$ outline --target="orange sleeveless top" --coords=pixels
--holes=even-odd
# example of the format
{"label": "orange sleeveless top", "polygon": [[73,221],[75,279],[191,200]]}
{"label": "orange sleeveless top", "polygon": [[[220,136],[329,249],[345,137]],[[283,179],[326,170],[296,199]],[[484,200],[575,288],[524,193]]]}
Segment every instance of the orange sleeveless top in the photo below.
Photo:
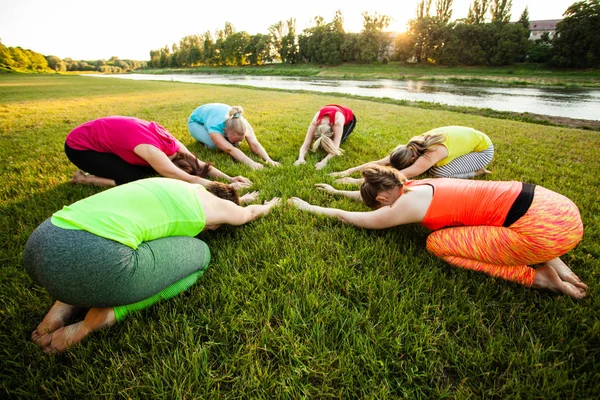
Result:
{"label": "orange sleeveless top", "polygon": [[408,188],[426,184],[433,187],[433,197],[430,205],[423,220],[422,225],[432,230],[437,230],[451,226],[502,226],[510,209],[523,188],[522,182],[512,181],[479,181],[449,178],[439,178],[410,181],[405,184]]}

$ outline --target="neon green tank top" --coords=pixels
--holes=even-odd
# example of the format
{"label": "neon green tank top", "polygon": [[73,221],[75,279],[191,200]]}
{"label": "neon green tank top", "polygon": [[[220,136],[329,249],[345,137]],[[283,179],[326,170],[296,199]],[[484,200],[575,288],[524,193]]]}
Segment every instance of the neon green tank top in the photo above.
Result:
{"label": "neon green tank top", "polygon": [[205,227],[205,214],[196,192],[200,188],[205,191],[203,186],[166,178],[151,178],[133,182],[110,189],[74,203],[53,214],[51,221],[55,226],[66,229],[84,230],[99,236],[116,241],[135,249],[143,242],[165,237],[178,236],[196,236]]}
{"label": "neon green tank top", "polygon": [[447,164],[459,157],[472,152],[479,152],[488,148],[492,143],[488,136],[482,132],[479,131],[472,128],[460,126],[447,126],[443,127],[437,128],[427,132],[427,134],[444,133],[446,134],[446,140],[442,144],[448,149],[448,156],[442,160],[435,164],[435,166],[439,167]]}

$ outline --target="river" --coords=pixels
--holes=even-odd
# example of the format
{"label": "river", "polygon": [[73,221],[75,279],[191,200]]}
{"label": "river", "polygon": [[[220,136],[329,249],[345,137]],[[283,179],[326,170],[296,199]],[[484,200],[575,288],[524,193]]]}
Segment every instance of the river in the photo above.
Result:
{"label": "river", "polygon": [[487,108],[500,111],[521,112],[587,120],[600,120],[600,89],[569,89],[552,87],[544,88],[512,87],[495,87],[471,85],[460,85],[435,81],[413,81],[373,80],[367,81],[322,79],[291,77],[211,75],[205,74],[175,74],[167,75],[145,74],[92,74],[85,76],[105,77],[138,80],[174,81],[192,83],[225,85],[242,85],[265,88],[271,88],[348,94],[367,97],[388,98],[399,100],[420,101],[456,106]]}

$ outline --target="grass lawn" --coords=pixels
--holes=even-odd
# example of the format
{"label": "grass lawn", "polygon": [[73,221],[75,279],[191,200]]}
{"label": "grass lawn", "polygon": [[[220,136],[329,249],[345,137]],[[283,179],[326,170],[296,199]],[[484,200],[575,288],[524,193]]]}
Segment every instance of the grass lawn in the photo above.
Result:
{"label": "grass lawn", "polygon": [[[164,82],[149,82],[70,76],[0,76],[0,396],[56,398],[118,397],[123,398],[389,398],[596,398],[600,392],[600,162],[600,135],[596,132],[546,126],[334,96]],[[54,301],[45,290],[32,282],[21,265],[22,247],[36,226],[58,209],[102,189],[74,186],[68,182],[75,169],[63,153],[64,138],[71,129],[86,121],[108,115],[128,115],[160,122],[203,160],[212,160],[221,171],[251,177],[262,198],[298,196],[317,204],[357,210],[365,207],[314,190],[313,183],[334,181],[327,174],[379,157],[414,135],[442,125],[468,125],[488,133],[497,149],[490,180],[524,180],[565,194],[579,206],[585,226],[584,240],[563,258],[590,287],[588,297],[581,301],[525,288],[448,265],[425,252],[426,229],[415,225],[379,231],[362,230],[284,206],[244,227],[200,234],[214,254],[209,268],[199,283],[183,294],[138,313],[111,329],[94,333],[80,345],[58,356],[45,355],[28,337]],[[241,105],[267,151],[284,166],[255,171],[196,144],[187,132],[187,117],[196,106],[210,101]],[[310,154],[304,167],[292,167],[310,120],[319,106],[334,102],[348,105],[358,114],[358,126],[345,145],[346,155],[333,159],[322,172],[312,167],[324,154]]]}

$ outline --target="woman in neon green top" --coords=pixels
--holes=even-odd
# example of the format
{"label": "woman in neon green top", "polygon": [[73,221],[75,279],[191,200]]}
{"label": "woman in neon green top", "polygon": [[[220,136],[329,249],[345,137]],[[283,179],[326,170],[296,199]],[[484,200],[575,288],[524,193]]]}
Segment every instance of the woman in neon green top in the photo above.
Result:
{"label": "woman in neon green top", "polygon": [[[131,312],[145,308],[163,298],[170,298],[193,285],[202,274],[210,259],[210,253],[206,243],[194,237],[203,230],[213,230],[223,224],[242,225],[268,213],[280,201],[277,197],[262,205],[240,206],[236,190],[222,183],[214,182],[206,187],[168,178],[150,178],[115,187],[65,207],[37,227],[28,240],[23,253],[24,264],[28,274],[58,300],[32,334],[32,339],[46,352],[60,352],[79,342],[94,330],[113,325]],[[84,320],[70,325],[65,324],[81,308],[89,308]]]}
{"label": "woman in neon green top", "polygon": [[[447,126],[434,129],[414,137],[405,145],[400,145],[393,150],[391,154],[383,159],[363,164],[331,175],[336,176],[346,176],[356,172],[360,172],[373,165],[390,166],[398,170],[409,179],[428,171],[435,177],[458,178],[472,178],[479,175],[490,173],[486,168],[493,158],[494,152],[494,147],[492,142],[486,134],[472,128],[460,126]],[[338,183],[361,183],[362,179],[345,178],[338,180]]]}

